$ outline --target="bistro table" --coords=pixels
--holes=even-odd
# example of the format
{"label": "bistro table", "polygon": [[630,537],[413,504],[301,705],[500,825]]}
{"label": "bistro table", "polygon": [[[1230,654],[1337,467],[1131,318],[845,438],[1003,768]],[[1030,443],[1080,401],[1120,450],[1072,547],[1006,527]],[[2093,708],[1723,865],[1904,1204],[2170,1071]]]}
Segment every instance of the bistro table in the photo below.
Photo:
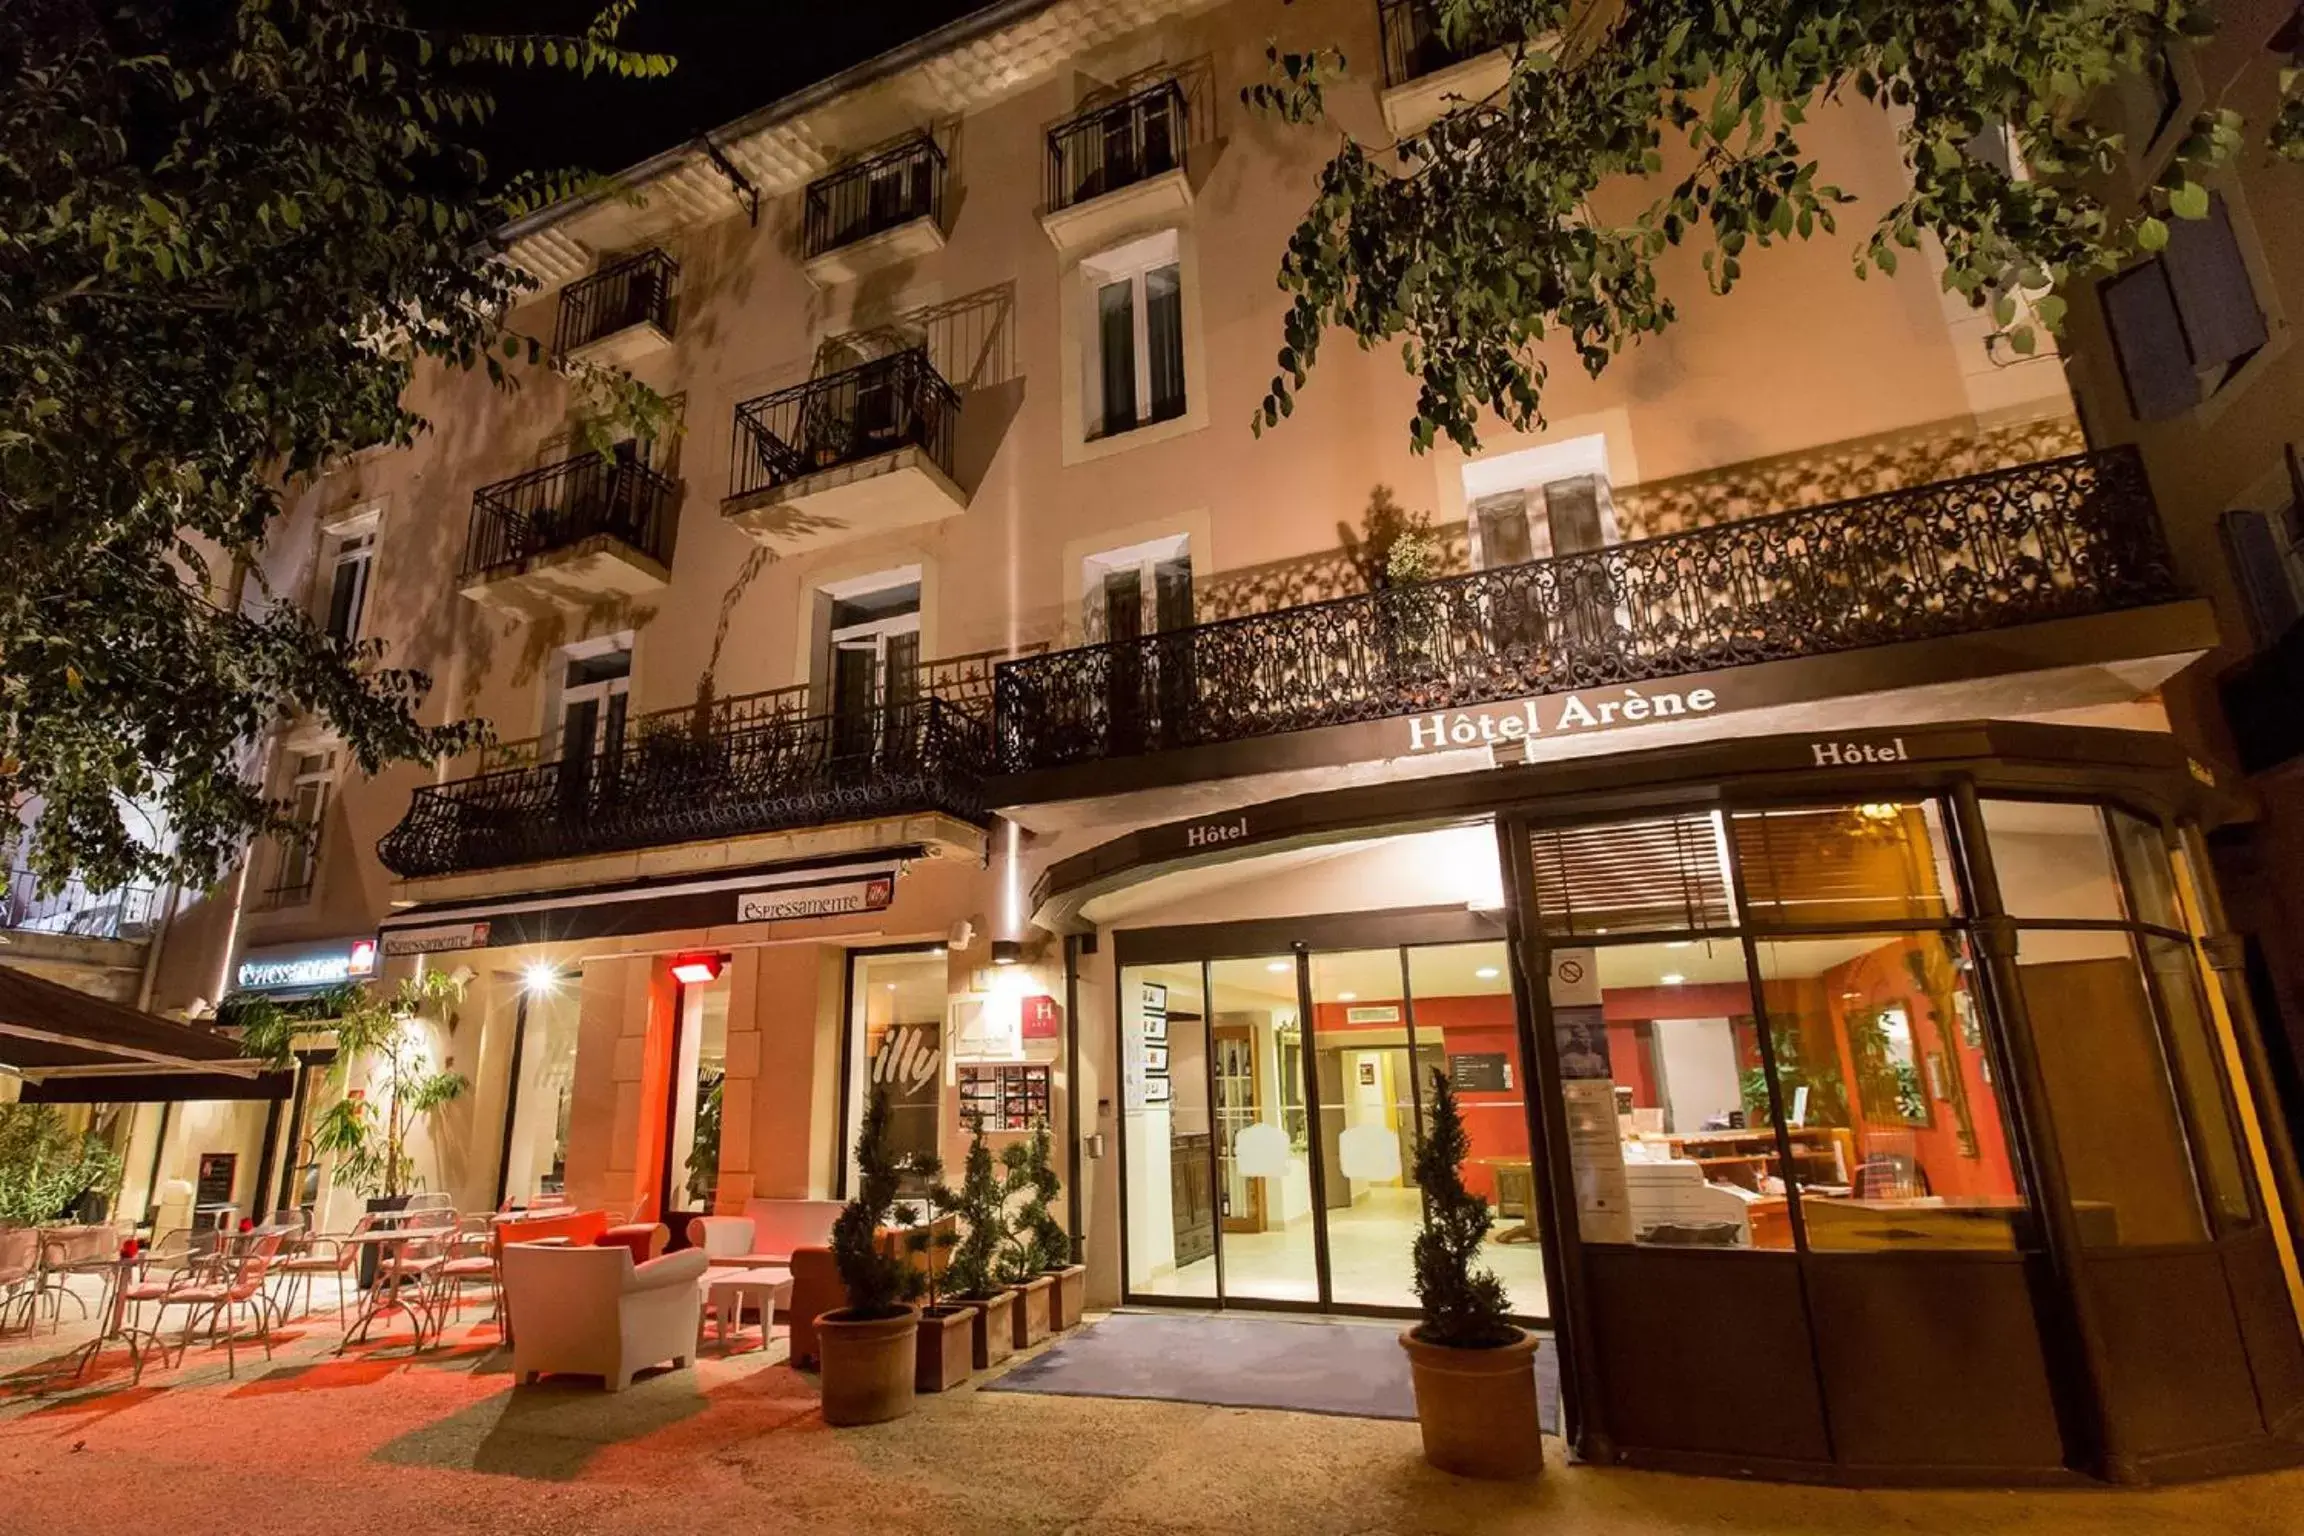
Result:
{"label": "bistro table", "polygon": [[[717,1344],[725,1351],[731,1315],[735,1316],[740,1333],[746,1294],[754,1296],[760,1316],[760,1349],[765,1350],[771,1341],[773,1316],[778,1309],[789,1310],[794,1282],[790,1269],[779,1265],[744,1269],[708,1268],[698,1279],[706,1301],[714,1311]],[[702,1323],[699,1319],[699,1336],[701,1340]]]}
{"label": "bistro table", "polygon": [[377,1283],[370,1286],[363,1297],[360,1312],[336,1350],[338,1355],[363,1336],[368,1327],[387,1311],[399,1310],[409,1314],[414,1332],[414,1350],[422,1351],[428,1326],[437,1338],[442,1326],[427,1293],[425,1277],[401,1277],[395,1271],[398,1248],[414,1242],[433,1240],[445,1235],[443,1231],[428,1228],[409,1230],[374,1229],[345,1236],[335,1241],[372,1249],[376,1255]]}

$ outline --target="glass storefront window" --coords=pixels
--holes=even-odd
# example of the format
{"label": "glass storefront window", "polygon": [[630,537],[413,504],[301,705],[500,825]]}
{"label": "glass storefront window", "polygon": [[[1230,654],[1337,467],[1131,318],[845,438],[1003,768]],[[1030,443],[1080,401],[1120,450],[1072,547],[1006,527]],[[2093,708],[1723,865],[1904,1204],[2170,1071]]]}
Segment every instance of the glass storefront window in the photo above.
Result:
{"label": "glass storefront window", "polygon": [[1129,967],[1122,972],[1120,1005],[1123,1086],[1122,1153],[1128,1186],[1126,1199],[1128,1290],[1140,1294],[1213,1298],[1217,1297],[1217,1226],[1213,1132],[1209,1095],[1208,1022],[1200,964]]}
{"label": "glass storefront window", "polygon": [[1737,923],[1728,877],[1723,822],[1717,813],[1704,812],[1649,819],[1538,829],[1530,835],[1539,922],[1544,932],[1561,937],[1729,929]]}
{"label": "glass storefront window", "polygon": [[2084,1244],[2093,1248],[2199,1243],[2206,1235],[2185,1136],[2148,994],[2129,932],[2115,929],[2027,929],[2020,931],[2016,967],[2064,1169],[2064,1180]]}
{"label": "glass storefront window", "polygon": [[1741,942],[1732,937],[1553,950],[1549,982],[1581,1236],[1588,1242],[1678,1247],[1791,1249],[1792,1230]]}
{"label": "glass storefront window", "polygon": [[[851,955],[850,960],[846,1128],[847,1190],[857,1187],[852,1144],[869,1093],[876,1087],[886,1091],[890,1107],[889,1130],[891,1149],[897,1157],[940,1154],[947,996],[947,958],[939,948]],[[904,1194],[920,1194],[920,1181],[908,1175],[899,1185]]]}
{"label": "glass storefront window", "polygon": [[731,976],[725,969],[713,982],[681,985],[681,1015],[675,1068],[665,1210],[710,1211],[718,1182],[729,999]]}
{"label": "glass storefront window", "polygon": [[501,1197],[523,1207],[539,1196],[564,1191],[569,1121],[579,1035],[579,986],[573,975],[544,984],[540,972],[538,983],[526,989],[522,1001],[518,1067],[513,1088]]}
{"label": "glass storefront window", "polygon": [[[1332,1295],[1337,1302],[1366,1305],[1414,1306],[1412,1244],[1423,1210],[1413,1168],[1423,1129],[1421,1084],[1445,1059],[1436,1041],[1418,1040],[1407,1000],[1401,955],[1396,948],[1310,956],[1317,1086],[1320,1098]],[[1501,1012],[1506,1035],[1512,1031],[1513,1015],[1508,992]],[[1435,1000],[1435,1011],[1445,1014],[1451,1003]]]}
{"label": "glass storefront window", "polygon": [[2228,1226],[2246,1225],[2254,1218],[2244,1160],[2224,1094],[2196,952],[2191,941],[2146,934],[2142,943],[2161,1003],[2211,1201],[2221,1222]]}
{"label": "glass storefront window", "polygon": [[2158,826],[2122,811],[2113,810],[2107,813],[2113,835],[2119,846],[2133,918],[2138,922],[2182,932],[2187,928],[2177,903],[2168,848]]}
{"label": "glass storefront window", "polygon": [[1828,1252],[1913,1247],[2010,1250],[2028,1241],[2020,1223],[2025,1206],[1981,1008],[1971,988],[1972,962],[1961,935],[1940,929],[1759,942],[1762,993],[1809,1248]]}
{"label": "glass storefront window", "polygon": [[1939,804],[1931,800],[1736,813],[1730,823],[1751,922],[1773,925],[1827,925],[1938,920],[1958,914],[1959,898]]}
{"label": "glass storefront window", "polygon": [[2102,810],[2087,804],[1985,800],[1980,809],[1991,845],[2003,909],[2018,920],[2077,921],[2115,923],[2127,921]]}

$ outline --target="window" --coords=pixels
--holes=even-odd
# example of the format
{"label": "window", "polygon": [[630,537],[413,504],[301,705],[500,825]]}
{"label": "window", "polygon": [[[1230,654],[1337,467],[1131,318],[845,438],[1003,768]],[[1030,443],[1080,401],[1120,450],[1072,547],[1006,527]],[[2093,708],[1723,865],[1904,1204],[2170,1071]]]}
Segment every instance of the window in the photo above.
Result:
{"label": "window", "polygon": [[[889,1102],[889,1146],[896,1157],[939,1153],[947,979],[945,954],[938,948],[859,953],[850,956],[849,1015],[847,1023],[845,1189],[855,1189],[852,1143],[870,1092],[885,1091]],[[919,1181],[907,1176],[903,1186],[905,1194],[920,1194]]]}
{"label": "window", "polygon": [[623,743],[632,659],[628,640],[568,648],[564,655],[554,712],[553,733],[564,784],[576,782],[588,773],[592,758],[620,753]]}
{"label": "window", "polygon": [[1481,497],[1472,506],[1480,542],[1479,565],[1485,569],[1599,549],[1614,540],[1615,520],[1606,476],[1586,473],[1532,487]]}
{"label": "window", "polygon": [[902,573],[894,583],[834,597],[830,606],[828,642],[823,675],[829,685],[834,754],[841,757],[869,756],[877,744],[892,753],[913,739],[909,708],[919,694],[921,585],[917,569]]}
{"label": "window", "polygon": [[2240,509],[2226,513],[2220,524],[2226,555],[2244,599],[2253,635],[2259,647],[2269,647],[2289,632],[2304,615],[2304,502],[2293,502],[2274,512]]}
{"label": "window", "polygon": [[1193,575],[1187,535],[1179,535],[1090,556],[1085,559],[1083,629],[1090,642],[1134,640],[1146,634],[1174,632],[1193,625]]}
{"label": "window", "polygon": [[320,855],[320,831],[331,793],[336,758],[331,751],[300,753],[294,760],[289,796],[291,820],[300,828],[307,829],[305,837],[284,838],[278,843],[274,877],[260,905],[267,909],[298,905],[311,899]]}
{"label": "window", "polygon": [[2099,292],[2133,413],[2140,420],[2170,420],[2215,394],[2269,336],[2224,198],[2215,196],[2205,218],[2168,220],[2169,240],[2163,253],[2104,282]]}
{"label": "window", "polygon": [[724,961],[713,981],[679,985],[677,1011],[678,1021],[660,1205],[661,1211],[711,1212],[719,1180],[731,975]]}
{"label": "window", "polygon": [[373,561],[376,533],[372,520],[356,531],[334,534],[329,561],[329,588],[324,630],[333,639],[349,643],[360,638],[366,595]]}
{"label": "window", "polygon": [[1093,329],[1084,390],[1088,437],[1101,438],[1128,432],[1146,424],[1180,418],[1186,410],[1181,273],[1176,234],[1168,230],[1082,264],[1082,272],[1093,306]]}
{"label": "window", "polygon": [[579,1038],[580,973],[541,969],[520,978],[522,990],[518,1011],[519,1035],[507,1121],[498,1199],[522,1206],[536,1203],[539,1196],[563,1195],[575,1064]]}

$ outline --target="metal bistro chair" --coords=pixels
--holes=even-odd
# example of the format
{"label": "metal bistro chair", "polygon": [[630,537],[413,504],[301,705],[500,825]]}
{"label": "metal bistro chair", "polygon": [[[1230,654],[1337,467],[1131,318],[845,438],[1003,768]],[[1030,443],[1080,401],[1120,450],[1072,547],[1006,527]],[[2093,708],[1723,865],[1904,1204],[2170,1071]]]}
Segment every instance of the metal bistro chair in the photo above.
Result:
{"label": "metal bistro chair", "polygon": [[[212,1335],[233,1308],[247,1307],[255,1313],[266,1356],[270,1358],[270,1300],[263,1283],[278,1249],[278,1234],[266,1234],[242,1245],[240,1251],[213,1277],[202,1274],[202,1267],[187,1268],[164,1278],[133,1281],[124,1290],[124,1300],[140,1321],[142,1308],[148,1304],[157,1307],[161,1321],[146,1329],[130,1326],[129,1333],[146,1335],[166,1362],[167,1346],[161,1329],[170,1307],[185,1307],[186,1315],[176,1354],[180,1366],[205,1308]],[[236,1330],[225,1331],[229,1371],[236,1376]],[[148,1353],[138,1349],[133,1381],[139,1382]]]}
{"label": "metal bistro chair", "polygon": [[38,1298],[40,1230],[29,1227],[0,1229],[0,1329],[6,1329],[11,1312],[21,1310],[26,1328],[30,1328]]}
{"label": "metal bistro chair", "polygon": [[492,1305],[491,1318],[501,1318],[503,1310],[501,1289],[500,1246],[496,1235],[497,1223],[488,1215],[462,1217],[445,1243],[444,1257],[436,1275],[441,1328],[461,1307],[466,1289],[476,1284],[486,1286]]}
{"label": "metal bistro chair", "polygon": [[362,1214],[348,1234],[309,1236],[302,1251],[280,1260],[272,1271],[282,1278],[281,1300],[283,1317],[288,1314],[301,1283],[305,1310],[295,1316],[310,1315],[314,1282],[321,1276],[334,1276],[337,1285],[336,1303],[339,1327],[347,1323],[345,1305],[361,1246],[349,1240],[368,1232],[374,1225],[373,1215]]}

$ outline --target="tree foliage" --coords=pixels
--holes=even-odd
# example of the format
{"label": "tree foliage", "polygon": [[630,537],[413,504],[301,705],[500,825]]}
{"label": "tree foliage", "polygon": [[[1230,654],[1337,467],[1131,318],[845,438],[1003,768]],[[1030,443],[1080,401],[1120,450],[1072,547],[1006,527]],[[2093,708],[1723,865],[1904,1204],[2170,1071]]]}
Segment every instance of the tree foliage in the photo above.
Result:
{"label": "tree foliage", "polygon": [[[1856,240],[1855,274],[1890,273],[1931,239],[1946,257],[1945,285],[1993,316],[2000,341],[2019,355],[2038,349],[2036,324],[2060,329],[2064,286],[2166,243],[2168,219],[2204,217],[2209,199],[2200,177],[2239,151],[2244,124],[2217,105],[2194,118],[2142,208],[2112,207],[2098,191],[2129,148],[2115,127],[2114,81],[2214,30],[2208,0],[1429,0],[1445,45],[1466,56],[1500,46],[1510,61],[1508,81],[1483,99],[1457,101],[1429,127],[1386,146],[1345,138],[1318,176],[1316,193],[1281,262],[1279,285],[1292,296],[1274,378],[1252,424],[1260,431],[1290,414],[1331,328],[1368,347],[1397,343],[1421,388],[1409,432],[1418,451],[1442,436],[1471,451],[1483,410],[1524,431],[1541,424],[1549,345],[1561,344],[1595,377],[1629,344],[1664,331],[1678,314],[1658,267],[1673,246],[1697,246],[1712,291],[1730,291],[1757,250],[1834,234],[1848,197],[1807,147],[1809,114],[1826,102],[1868,103],[1891,116],[1910,185]],[[1326,120],[1326,94],[1349,64],[1336,50],[1288,54],[1272,48],[1270,78],[1242,92],[1250,105],[1299,125]],[[2285,110],[2267,130],[2273,152],[2304,157],[2304,72],[2282,74]],[[2005,130],[2021,154],[2014,162],[1985,148]]]}
{"label": "tree foliage", "polygon": [[56,1220],[91,1191],[109,1199],[118,1193],[123,1175],[123,1160],[98,1135],[74,1133],[55,1106],[38,1104],[0,1103],[0,1226],[36,1226]]}
{"label": "tree foliage", "polygon": [[998,1260],[1007,1229],[1006,1216],[1007,1190],[986,1140],[981,1117],[970,1117],[970,1144],[964,1160],[962,1181],[957,1190],[939,1181],[929,1192],[931,1207],[941,1215],[951,1215],[961,1229],[944,1277],[945,1289],[956,1297],[973,1300],[989,1298],[999,1290]]}
{"label": "tree foliage", "polygon": [[937,1172],[934,1161],[896,1155],[889,1141],[889,1106],[885,1087],[875,1085],[866,1103],[854,1148],[858,1175],[857,1190],[834,1221],[830,1242],[833,1259],[847,1298],[848,1321],[869,1321],[897,1316],[925,1290],[927,1278],[924,1268],[913,1263],[908,1250],[880,1241],[880,1228],[891,1218],[903,1226],[913,1224],[914,1209],[897,1203],[899,1184],[908,1172],[933,1180]]}
{"label": "tree foliage", "polygon": [[1010,1144],[1001,1150],[1003,1234],[999,1266],[1003,1280],[1019,1285],[1046,1271],[1065,1267],[1073,1262],[1071,1240],[1053,1213],[1053,1203],[1061,1193],[1061,1182],[1053,1167],[1051,1133],[1041,1124],[1028,1141]]}
{"label": "tree foliage", "polygon": [[[434,1066],[420,1019],[455,1006],[462,996],[462,984],[447,972],[429,971],[404,979],[388,994],[364,982],[345,983],[311,1006],[284,1007],[260,997],[239,1001],[226,1017],[240,1028],[242,1052],[283,1070],[293,1064],[299,1039],[332,1036],[337,1053],[329,1075],[337,1096],[315,1119],[310,1135],[313,1154],[333,1160],[333,1179],[364,1194],[395,1197],[409,1192],[419,1184],[407,1143],[415,1126],[464,1094],[468,1080],[446,1066]],[[357,1096],[348,1090],[356,1067],[364,1084]]]}
{"label": "tree foliage", "polygon": [[[290,487],[358,449],[408,443],[427,426],[403,401],[417,366],[480,367],[502,382],[542,350],[504,325],[527,280],[488,249],[488,232],[581,184],[569,175],[496,176],[462,140],[495,111],[489,72],[532,67],[626,76],[662,75],[671,61],[618,48],[614,36],[634,0],[614,0],[582,36],[480,36],[420,27],[391,0],[12,0],[0,9],[0,533],[10,553],[0,584],[0,773],[14,803],[44,802],[29,862],[52,883],[76,871],[98,886],[140,877],[214,878],[253,834],[293,835],[283,807],[265,801],[252,748],[283,716],[312,715],[337,734],[359,770],[468,748],[482,728],[420,721],[426,676],[386,665],[380,643],[330,640],[289,593],[266,592],[248,574]],[[128,805],[157,807],[177,845],[165,858]]]}

